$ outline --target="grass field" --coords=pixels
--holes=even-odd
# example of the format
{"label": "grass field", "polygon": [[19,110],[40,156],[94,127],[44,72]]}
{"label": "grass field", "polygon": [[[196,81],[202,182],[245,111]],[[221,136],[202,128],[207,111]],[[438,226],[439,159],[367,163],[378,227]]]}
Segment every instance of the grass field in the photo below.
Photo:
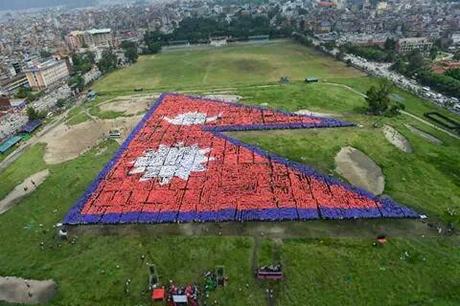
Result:
{"label": "grass field", "polygon": [[[156,263],[162,283],[174,278],[178,282],[201,281],[201,273],[223,263],[229,278],[229,287],[215,291],[210,298],[219,300],[219,305],[266,305],[265,288],[273,286],[278,305],[460,305],[460,236],[439,235],[433,230],[426,237],[407,224],[408,232],[400,237],[390,237],[385,247],[372,247],[372,240],[356,231],[347,231],[345,225],[339,238],[328,232],[328,222],[320,221],[311,224],[312,228],[320,224],[323,231],[315,237],[272,239],[267,235],[241,236],[237,232],[232,236],[200,236],[152,234],[145,225],[116,233],[89,229],[75,237],[75,243],[58,241],[54,227],[116,150],[118,144],[107,140],[75,160],[56,165],[46,165],[43,161],[44,145],[33,146],[0,175],[0,199],[29,175],[46,168],[50,169],[50,176],[37,190],[0,217],[0,274],[37,279],[55,279],[60,289],[52,305],[150,305],[146,288],[148,277],[147,263]],[[94,111],[90,114],[105,116],[94,110],[101,101],[143,87],[152,91],[187,89],[208,92],[211,87],[232,87],[231,93],[242,95],[245,103],[252,104],[268,103],[272,107],[293,111],[304,109],[338,114],[339,118],[361,124],[361,128],[233,133],[238,138],[297,161],[309,164],[326,173],[337,176],[334,170],[334,156],[342,146],[351,145],[365,152],[381,166],[386,177],[386,194],[428,216],[430,222],[453,223],[460,227],[460,141],[406,116],[378,119],[363,114],[364,98],[349,89],[333,84],[342,84],[364,93],[376,81],[332,59],[295,44],[283,42],[263,45],[232,47],[199,51],[174,51],[150,57],[141,57],[140,63],[110,74],[93,87],[104,95],[98,100],[72,110],[69,116],[72,124],[88,120],[86,110]],[[286,279],[280,284],[260,283],[253,278],[251,269],[254,264],[267,264],[280,260],[285,267]],[[411,154],[401,153],[385,140],[380,130],[372,126],[376,122],[391,124],[407,137],[415,151]],[[407,110],[420,116],[427,110],[446,112],[402,91],[396,92],[403,97]],[[284,86],[254,87],[249,85],[275,82],[284,74],[297,81],[309,75],[319,76],[323,82],[306,86],[300,81]],[[433,145],[404,127],[408,123],[424,130],[444,141],[442,145]],[[123,292],[127,278],[132,280],[128,293]],[[448,208],[457,210],[457,214],[453,216],[448,213]],[[387,220],[384,226],[392,226],[394,220]]]}
{"label": "grass field", "polygon": [[347,78],[362,75],[360,72],[347,68],[344,64],[335,62],[323,56],[318,56],[317,52],[294,43],[287,41],[259,45],[255,44],[231,46],[227,48],[183,51],[171,51],[159,55],[143,56],[139,58],[139,63],[121,71],[117,71],[107,76],[95,85],[94,89],[99,92],[112,92],[132,91],[136,88],[153,89],[175,90],[201,87],[226,87],[273,82],[277,82],[281,76],[287,75],[293,80],[302,80],[308,76],[315,76],[323,78],[336,77]]}

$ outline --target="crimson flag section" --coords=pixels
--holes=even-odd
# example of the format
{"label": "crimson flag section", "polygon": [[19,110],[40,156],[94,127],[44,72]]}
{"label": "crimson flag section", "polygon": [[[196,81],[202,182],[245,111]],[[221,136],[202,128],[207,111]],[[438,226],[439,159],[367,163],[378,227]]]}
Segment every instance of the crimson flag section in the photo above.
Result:
{"label": "crimson flag section", "polygon": [[332,119],[293,114],[264,108],[230,103],[174,94],[164,94],[156,102],[82,196],[70,210],[64,220],[65,224],[199,222],[265,220],[269,221],[292,220],[394,217],[418,217],[415,212],[386,198],[379,198],[363,190],[353,187],[321,174],[308,166],[290,161],[224,135],[224,131],[269,129],[318,128],[345,127],[353,124]]}

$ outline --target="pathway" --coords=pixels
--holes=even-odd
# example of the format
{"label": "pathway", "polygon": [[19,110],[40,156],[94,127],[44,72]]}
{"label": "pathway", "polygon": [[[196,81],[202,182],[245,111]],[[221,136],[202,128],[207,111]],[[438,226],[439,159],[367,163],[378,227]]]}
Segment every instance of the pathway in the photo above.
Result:
{"label": "pathway", "polygon": [[[450,136],[459,140],[460,140],[460,136],[459,136],[440,127],[424,119],[406,111],[400,109],[400,113],[410,117],[429,126]],[[366,95],[348,86],[343,84],[337,83],[322,82],[321,84],[328,84],[330,85],[342,87],[347,89],[365,98],[367,97]]]}

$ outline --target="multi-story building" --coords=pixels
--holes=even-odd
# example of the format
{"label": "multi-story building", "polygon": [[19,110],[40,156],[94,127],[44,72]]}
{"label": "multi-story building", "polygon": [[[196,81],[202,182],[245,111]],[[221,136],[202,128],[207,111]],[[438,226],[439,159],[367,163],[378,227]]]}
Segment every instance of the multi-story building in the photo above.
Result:
{"label": "multi-story building", "polygon": [[90,42],[88,45],[92,46],[101,47],[112,47],[113,45],[113,38],[112,34],[111,29],[93,29],[86,32],[88,32],[90,36]]}
{"label": "multi-story building", "polygon": [[65,38],[65,40],[69,48],[73,50],[85,47],[113,47],[114,43],[114,40],[111,29],[93,29],[86,31],[73,31],[68,34]]}
{"label": "multi-story building", "polygon": [[397,51],[402,54],[406,54],[411,52],[415,50],[419,50],[421,53],[426,54],[430,51],[433,45],[433,44],[428,38],[424,37],[412,37],[410,38],[403,38],[398,40],[397,47]]}
{"label": "multi-story building", "polygon": [[0,111],[5,111],[11,108],[11,103],[9,97],[0,93]]}
{"label": "multi-story building", "polygon": [[64,79],[69,76],[69,71],[66,64],[65,60],[58,60],[53,59],[42,63],[34,65],[25,70],[26,76],[30,87],[35,90],[41,90],[49,87]]}

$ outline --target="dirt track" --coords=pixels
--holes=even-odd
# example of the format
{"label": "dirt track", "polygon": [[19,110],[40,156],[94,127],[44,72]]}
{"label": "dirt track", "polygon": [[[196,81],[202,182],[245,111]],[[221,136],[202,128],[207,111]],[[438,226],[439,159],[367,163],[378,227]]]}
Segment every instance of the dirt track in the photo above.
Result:
{"label": "dirt track", "polygon": [[32,175],[26,179],[20,184],[15,187],[5,198],[0,201],[0,215],[4,213],[14,206],[17,201],[28,194],[32,193],[38,186],[42,184],[49,175],[49,170],[48,169],[41,171]]}

